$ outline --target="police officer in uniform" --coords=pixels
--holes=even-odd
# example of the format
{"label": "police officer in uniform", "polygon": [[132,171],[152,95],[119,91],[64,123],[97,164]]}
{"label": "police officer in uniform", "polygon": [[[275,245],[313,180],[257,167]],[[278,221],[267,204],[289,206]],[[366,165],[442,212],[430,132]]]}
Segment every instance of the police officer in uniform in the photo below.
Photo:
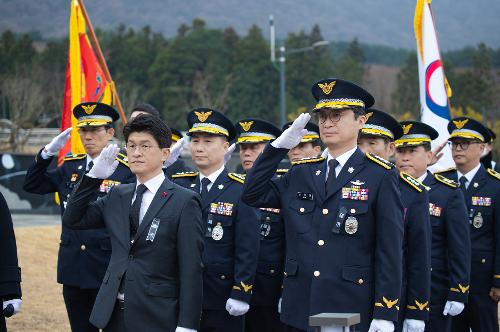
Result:
{"label": "police officer in uniform", "polygon": [[458,182],[464,195],[467,208],[467,215],[469,220],[471,251],[471,272],[470,292],[468,301],[463,312],[453,319],[452,331],[463,332],[471,330],[475,332],[499,331],[498,318],[498,303],[500,295],[500,177],[498,173],[490,169],[486,169],[480,162],[480,157],[491,136],[487,128],[477,121],[466,117],[460,117],[451,120],[448,125],[453,158],[457,169],[452,169],[439,173],[443,176]]}
{"label": "police officer in uniform", "polygon": [[[430,294],[431,236],[431,229],[428,211],[429,202],[427,192],[422,184],[409,174],[400,171],[399,188],[405,209],[404,218],[405,235],[403,248],[404,252],[403,277],[403,284],[399,314],[399,321],[395,331],[401,331],[424,332],[425,322],[428,318]],[[403,135],[403,130],[398,121],[388,114],[375,109],[369,109],[366,114],[368,119],[360,133],[358,144],[362,151],[372,153],[387,160],[395,153],[395,141]],[[414,141],[413,144],[418,145],[419,141]]]}
{"label": "police officer in uniform", "polygon": [[[63,214],[70,194],[78,181],[92,168],[94,160],[113,137],[114,133],[113,122],[119,119],[118,112],[110,106],[102,103],[88,102],[76,105],[72,113],[78,121],[77,126],[86,154],[69,154],[65,157],[62,165],[54,169],[48,169],[53,158],[65,144],[70,135],[71,128],[67,129],[56,137],[38,153],[33,164],[28,170],[24,183],[24,191],[39,194],[57,193],[60,200],[61,214]],[[99,288],[109,261],[111,252],[110,239],[105,229],[83,230],[71,230],[63,225],[60,240],[58,262],[57,281],[63,285],[63,295],[72,331],[98,331],[89,322],[90,314]],[[114,186],[121,183],[135,182],[135,176],[130,172],[125,154],[119,154],[117,158],[119,162],[117,169],[108,179],[104,180],[95,196],[95,199],[106,194]]]}
{"label": "police officer in uniform", "polygon": [[[451,317],[460,313],[468,297],[470,243],[466,240],[468,236],[468,227],[466,222],[465,209],[460,191],[454,183],[438,175],[434,175],[427,171],[427,167],[432,158],[431,141],[438,137],[438,133],[431,127],[423,123],[412,121],[401,122],[403,130],[403,136],[396,141],[396,160],[398,169],[415,177],[425,185],[429,193],[429,205],[426,211],[430,217],[430,223],[432,227],[431,276],[431,297],[425,309],[430,311],[430,319],[426,326],[426,331],[450,331]],[[423,302],[413,304],[417,309],[423,306]]]}
{"label": "police officer in uniform", "polygon": [[256,209],[249,207],[240,200],[244,179],[237,174],[229,173],[224,165],[224,156],[229,147],[229,142],[235,139],[235,129],[231,121],[221,113],[211,109],[202,108],[191,111],[187,116],[189,130],[188,134],[191,138],[190,147],[192,159],[199,172],[185,172],[172,175],[174,182],[199,193],[202,199],[202,213],[205,237],[202,260],[205,268],[203,278],[203,310],[200,331],[221,331],[235,332],[244,330],[244,315],[248,310],[254,284],[254,280],[257,264],[260,225]]}
{"label": "police officer in uniform", "polygon": [[[280,216],[280,210],[275,208],[258,208],[260,227],[260,245],[258,261],[250,307],[245,319],[245,332],[252,332],[281,331],[283,327],[279,316],[278,305],[281,294],[285,248],[284,226]],[[235,123],[237,134],[237,144],[239,148],[240,163],[245,172],[249,171],[257,158],[262,152],[269,141],[273,140],[281,134],[281,130],[267,121],[253,118],[248,118]],[[285,173],[287,169],[280,169],[276,171],[277,178]]]}
{"label": "police officer in uniform", "polygon": [[403,224],[403,208],[398,189],[398,175],[391,164],[373,155],[362,153],[357,147],[357,137],[366,120],[365,109],[373,105],[374,99],[368,92],[354,84],[340,79],[323,79],[313,85],[312,92],[317,101],[314,112],[318,114],[321,140],[328,148],[328,158],[306,159],[293,163],[291,169],[282,177],[273,179],[276,167],[289,150],[298,144],[307,132],[305,127],[310,118],[309,113],[302,114],[275,140],[267,145],[263,153],[257,160],[246,178],[243,200],[252,206],[280,208],[285,225],[286,243],[286,256],[281,311],[281,319],[287,331],[300,331],[311,330],[308,325],[309,316],[326,312],[350,313],[355,312],[361,315],[360,331],[393,331],[400,303],[401,283]]}
{"label": "police officer in uniform", "polygon": [[[302,138],[300,143],[295,147],[291,149],[288,153],[288,157],[291,162],[295,162],[301,159],[306,158],[314,158],[318,157],[321,153],[321,142],[319,134],[319,127],[312,122],[308,122],[305,128],[307,132]],[[285,130],[291,126],[292,122],[288,122],[283,126],[282,130]]]}
{"label": "police officer in uniform", "polygon": [[492,129],[488,128],[491,137],[490,141],[486,144],[485,149],[481,157],[481,162],[486,169],[490,168],[496,171],[497,173],[500,169],[498,163],[494,160],[493,151],[495,143],[496,138],[496,134],[495,133]]}

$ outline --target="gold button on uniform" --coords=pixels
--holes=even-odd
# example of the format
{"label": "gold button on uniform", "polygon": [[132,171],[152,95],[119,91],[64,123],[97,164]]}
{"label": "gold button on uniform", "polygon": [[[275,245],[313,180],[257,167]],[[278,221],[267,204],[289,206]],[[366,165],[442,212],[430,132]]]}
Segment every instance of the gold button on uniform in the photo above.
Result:
{"label": "gold button on uniform", "polygon": [[482,264],[483,262],[483,265],[486,261],[487,260],[483,258],[481,261]]}
{"label": "gold button on uniform", "polygon": [[275,273],[275,270],[274,269],[270,269],[270,273],[273,274]]}
{"label": "gold button on uniform", "polygon": [[82,244],[80,248],[82,251],[86,250],[86,246]]}
{"label": "gold button on uniform", "polygon": [[298,210],[302,213],[306,212],[304,211],[306,210],[302,207]]}
{"label": "gold button on uniform", "polygon": [[360,285],[364,283],[364,280],[360,278],[358,281],[358,285],[359,283]]}
{"label": "gold button on uniform", "polygon": [[320,275],[320,271],[314,271],[314,273],[313,273],[315,277],[319,277]]}
{"label": "gold button on uniform", "polygon": [[270,221],[270,217],[268,216],[266,216],[266,221]]}
{"label": "gold button on uniform", "polygon": [[352,208],[350,211],[350,213],[354,214],[355,212],[356,214],[356,209]]}
{"label": "gold button on uniform", "polygon": [[322,212],[324,215],[327,215],[329,211],[327,210],[329,209],[323,209]]}
{"label": "gold button on uniform", "polygon": [[317,242],[319,246],[323,246],[325,244],[324,240],[320,240]]}
{"label": "gold button on uniform", "polygon": [[221,275],[220,278],[220,279],[225,280],[226,278],[226,276],[225,275]]}

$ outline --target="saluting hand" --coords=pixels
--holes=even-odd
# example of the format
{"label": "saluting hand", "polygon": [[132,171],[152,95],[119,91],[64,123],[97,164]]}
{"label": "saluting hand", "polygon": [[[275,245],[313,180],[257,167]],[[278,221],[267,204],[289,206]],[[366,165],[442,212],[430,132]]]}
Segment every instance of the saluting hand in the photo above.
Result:
{"label": "saluting hand", "polygon": [[307,132],[305,128],[311,117],[309,113],[302,113],[292,124],[289,128],[288,128],[277,138],[270,144],[276,148],[292,149],[299,144],[302,138]]}
{"label": "saluting hand", "polygon": [[72,127],[70,127],[65,130],[52,139],[50,143],[47,144],[44,148],[42,152],[42,156],[44,159],[48,159],[48,158],[56,155],[63,148],[70,136],[71,135]]}
{"label": "saluting hand", "polygon": [[231,158],[234,151],[236,147],[236,144],[234,143],[230,145],[228,149],[225,153],[224,158],[224,165],[228,164],[227,163]]}
{"label": "saluting hand", "polygon": [[441,152],[444,148],[447,145],[448,141],[444,141],[443,143],[437,146],[436,147],[436,148],[432,150],[432,155],[431,162],[427,165],[430,166],[431,166],[435,164],[441,159],[444,154],[445,153]]}
{"label": "saluting hand", "polygon": [[164,162],[163,167],[165,168],[171,165],[176,162],[181,154],[181,153],[186,142],[186,138],[184,137],[183,137],[174,144],[170,149],[170,154],[166,161]]}
{"label": "saluting hand", "polygon": [[92,168],[87,175],[88,176],[93,178],[102,179],[106,179],[113,174],[116,169],[118,165],[118,160],[116,160],[120,149],[116,144],[111,144],[104,148],[98,157],[94,160],[94,164]]}

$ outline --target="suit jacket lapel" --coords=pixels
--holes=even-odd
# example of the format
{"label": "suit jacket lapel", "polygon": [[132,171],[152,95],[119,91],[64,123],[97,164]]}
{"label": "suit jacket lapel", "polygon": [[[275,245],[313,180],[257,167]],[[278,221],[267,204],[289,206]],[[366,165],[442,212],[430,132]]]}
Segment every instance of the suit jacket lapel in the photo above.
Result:
{"label": "suit jacket lapel", "polygon": [[154,216],[156,216],[159,211],[164,205],[173,195],[173,191],[174,187],[171,181],[166,177],[162,184],[157,191],[149,207],[144,216],[136,234],[135,239],[139,238],[143,232],[150,224]]}
{"label": "suit jacket lapel", "polygon": [[324,161],[311,165],[311,170],[310,175],[312,178],[312,182],[314,183],[314,187],[316,191],[316,193],[321,202],[323,202],[325,195],[326,175],[327,167],[327,163],[326,158]]}
{"label": "suit jacket lapel", "polygon": [[121,204],[122,204],[120,212],[124,218],[119,218],[123,220],[123,224],[121,228],[123,236],[119,238],[125,240],[124,245],[128,248],[130,241],[130,219],[129,221],[130,208],[132,203],[132,199],[135,192],[136,183],[128,185],[119,186],[121,194]]}
{"label": "suit jacket lapel", "polygon": [[334,183],[333,188],[329,188],[329,193],[326,198],[327,199],[334,195],[338,191],[347,183],[357,174],[364,168],[363,162],[364,158],[364,154],[357,148],[353,155],[351,156],[342,168],[335,182]]}
{"label": "suit jacket lapel", "polygon": [[211,187],[207,195],[203,198],[202,203],[202,209],[205,209],[210,203],[215,201],[225,190],[227,188],[228,184],[229,183],[226,183],[231,181],[227,174],[227,170],[225,168],[223,171],[218,177]]}

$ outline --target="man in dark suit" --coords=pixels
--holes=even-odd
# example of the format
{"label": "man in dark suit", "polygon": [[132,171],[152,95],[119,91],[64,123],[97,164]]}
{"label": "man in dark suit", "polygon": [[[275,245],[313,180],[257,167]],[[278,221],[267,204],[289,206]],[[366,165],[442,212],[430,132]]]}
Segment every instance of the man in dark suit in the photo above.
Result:
{"label": "man in dark suit", "polygon": [[21,295],[21,270],[18,265],[16,241],[10,212],[6,202],[2,194],[0,192],[0,300],[3,305],[0,314],[0,332],[7,332],[5,317],[9,317],[19,312],[22,304]]}
{"label": "man in dark suit", "polygon": [[291,148],[297,145],[308,131],[304,127],[310,120],[310,114],[302,114],[275,140],[267,145],[247,176],[242,197],[243,201],[255,207],[280,208],[285,224],[286,248],[281,319],[286,325],[287,331],[298,331],[311,330],[308,323],[308,316],[325,312],[361,313],[361,322],[358,328],[362,331],[391,332],[397,319],[400,302],[401,285],[403,225],[403,208],[398,189],[398,175],[389,163],[373,155],[363,153],[357,147],[358,133],[366,121],[365,110],[373,105],[374,99],[367,91],[352,83],[339,79],[324,79],[313,85],[312,92],[317,101],[314,111],[318,116],[321,140],[328,148],[327,158],[306,159],[293,163],[291,169],[280,178],[273,178],[278,164]]}
{"label": "man in dark suit", "polygon": [[165,178],[162,167],[169,154],[170,130],[159,118],[150,116],[139,116],[125,126],[124,133],[131,170],[137,177],[137,183],[120,186],[111,190],[109,194],[91,203],[92,194],[115,169],[118,163],[115,159],[119,149],[113,145],[105,148],[92,169],[77,186],[68,203],[63,219],[63,225],[73,229],[84,229],[106,227],[110,235],[113,253],[90,318],[91,323],[105,331],[197,331],[200,319],[202,298],[202,265],[201,260],[202,242],[201,212],[199,195],[174,184]]}
{"label": "man in dark suit", "polygon": [[[119,119],[119,114],[115,109],[106,104],[89,102],[76,105],[72,113],[78,121],[76,125],[86,154],[68,154],[61,165],[53,169],[48,169],[51,162],[65,144],[70,135],[72,128],[68,129],[57,136],[38,153],[32,166],[28,169],[24,183],[24,190],[31,193],[40,194],[57,193],[60,202],[61,214],[63,214],[68,200],[75,185],[92,167],[95,160],[113,137],[115,132],[112,124]],[[57,269],[57,282],[63,284],[63,295],[72,332],[98,332],[89,322],[90,314],[99,288],[111,255],[110,239],[105,229],[77,230],[71,230],[63,225],[60,240]],[[130,183],[135,181],[135,176],[130,172],[126,156],[121,152],[117,157],[119,164],[114,173],[110,175],[94,193],[94,200],[106,194],[114,186],[121,183]]]}
{"label": "man in dark suit", "polygon": [[[403,263],[403,284],[399,314],[399,320],[395,331],[424,332],[425,322],[428,318],[430,294],[431,244],[431,229],[428,210],[429,203],[427,191],[423,185],[408,173],[400,172],[399,181],[399,187],[405,211],[403,220],[405,231],[403,247],[404,256]],[[403,129],[396,119],[384,112],[375,109],[371,109],[367,111],[368,119],[361,131],[358,141],[358,146],[365,152],[373,153],[387,160],[394,154],[398,140],[404,135]],[[413,147],[424,143],[421,140],[416,139],[411,142]]]}
{"label": "man in dark suit", "polygon": [[[451,331],[451,317],[459,314],[467,301],[469,285],[470,263],[470,244],[468,240],[468,226],[463,198],[454,181],[446,181],[441,175],[433,175],[426,170],[433,157],[431,150],[431,141],[438,137],[438,133],[429,125],[415,121],[406,121],[401,123],[403,130],[403,135],[396,142],[396,162],[399,169],[412,175],[426,185],[429,195],[429,206],[420,210],[429,216],[432,227],[431,274],[431,296],[426,309],[430,308],[430,318],[425,327],[425,331],[442,332]],[[420,307],[415,302],[414,307]]]}
{"label": "man in dark suit", "polygon": [[241,201],[241,197],[243,178],[237,174],[229,173],[225,167],[225,157],[229,147],[229,142],[235,138],[235,128],[229,119],[221,113],[211,109],[201,108],[188,112],[187,119],[189,129],[191,157],[199,172],[186,172],[173,175],[174,182],[201,194],[203,219],[204,241],[203,263],[205,267],[203,275],[203,311],[200,332],[236,332],[244,330],[244,316],[249,309],[249,305],[252,294],[257,264],[260,225],[256,209],[250,207]]}
{"label": "man in dark suit", "polygon": [[[283,325],[280,320],[279,308],[279,302],[281,295],[285,249],[284,225],[280,214],[280,210],[275,208],[258,208],[260,228],[260,242],[257,271],[249,310],[245,317],[245,332],[279,332],[283,330]],[[246,118],[235,123],[237,134],[237,144],[239,148],[240,163],[245,172],[249,171],[257,158],[262,152],[269,141],[273,140],[281,134],[281,130],[269,122],[254,118]],[[276,171],[276,178],[281,176],[288,170],[280,169]]]}
{"label": "man in dark suit", "polygon": [[498,319],[498,303],[500,299],[500,182],[500,175],[493,170],[487,169],[481,164],[480,159],[486,145],[491,139],[491,134],[485,126],[478,121],[465,117],[460,117],[451,120],[448,125],[453,159],[457,168],[448,170],[438,173],[458,183],[464,195],[469,222],[471,251],[470,264],[470,292],[468,301],[462,313],[452,319],[452,332],[491,332],[499,330]]}

